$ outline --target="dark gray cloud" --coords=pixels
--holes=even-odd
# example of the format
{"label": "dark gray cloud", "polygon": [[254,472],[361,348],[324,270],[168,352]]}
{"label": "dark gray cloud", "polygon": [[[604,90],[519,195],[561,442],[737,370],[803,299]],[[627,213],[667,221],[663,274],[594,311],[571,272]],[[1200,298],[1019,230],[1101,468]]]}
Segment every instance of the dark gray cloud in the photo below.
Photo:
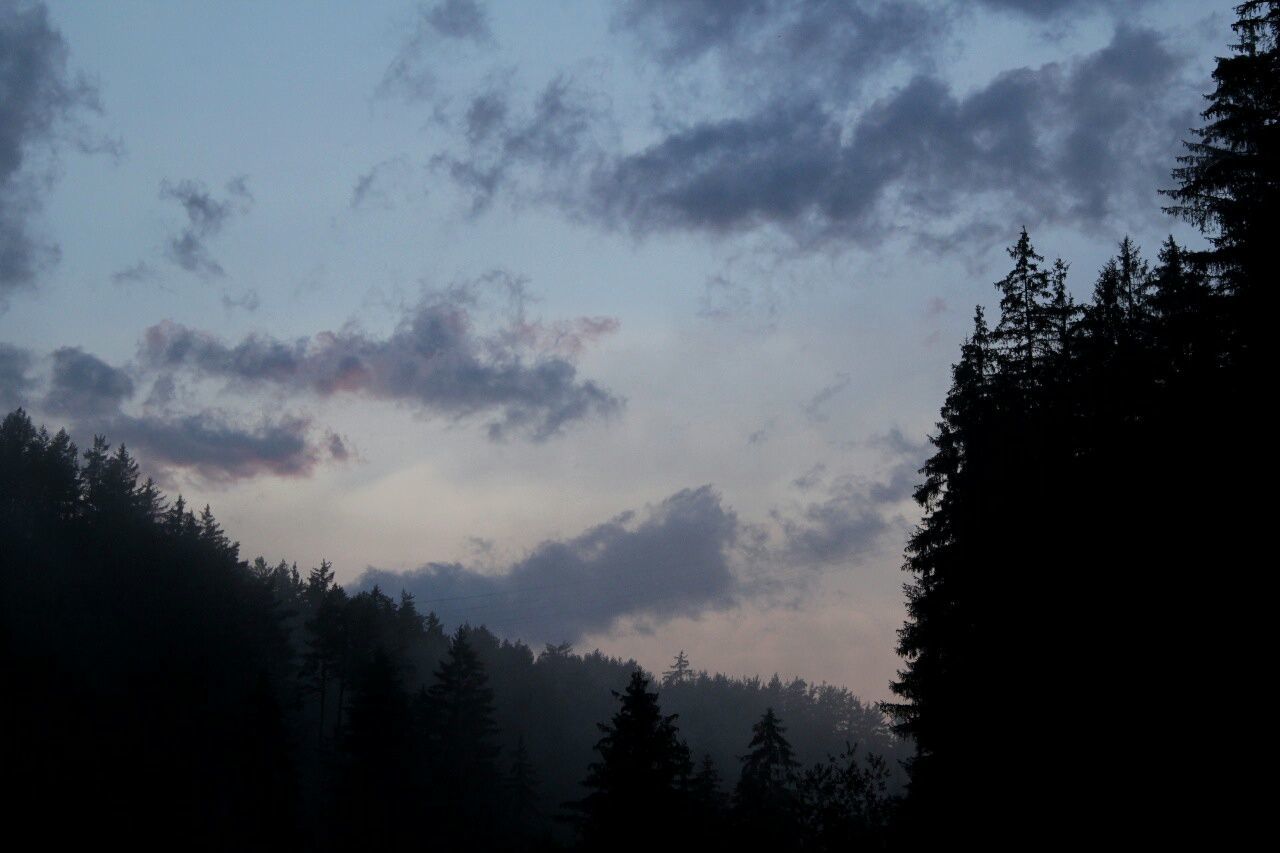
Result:
{"label": "dark gray cloud", "polygon": [[790,97],[807,94],[846,95],[859,89],[869,74],[882,74],[898,59],[925,64],[951,17],[948,7],[909,0],[848,0],[842,3],[825,0],[744,0],[732,3],[721,0],[623,0],[614,25],[635,35],[648,54],[669,69],[690,66],[709,56],[716,59],[728,88],[740,94],[763,91]]}
{"label": "dark gray cloud", "polygon": [[288,342],[256,334],[230,345],[208,334],[166,321],[147,330],[141,349],[142,362],[152,369],[167,371],[185,369],[198,375],[221,378],[241,387],[270,386],[290,392],[328,396],[347,393],[408,403],[425,413],[459,419],[489,414],[488,431],[493,439],[521,433],[539,441],[551,437],[573,421],[618,412],[623,401],[592,381],[579,379],[572,359],[588,343],[618,327],[613,318],[585,318],[549,324],[527,319],[522,282],[500,275],[485,282],[507,288],[512,298],[510,313],[497,329],[483,333],[475,327],[481,284],[465,285],[427,296],[406,313],[388,338],[376,338],[350,328]]}
{"label": "dark gray cloud", "polygon": [[[210,482],[225,482],[262,475],[307,477],[322,460],[347,460],[350,451],[341,437],[330,434],[322,440],[313,438],[309,419],[291,416],[245,424],[214,409],[180,415],[167,411],[176,394],[171,377],[161,377],[152,388],[142,415],[129,414],[123,408],[135,394],[136,384],[127,371],[111,365],[77,347],[63,347],[51,353],[52,373],[40,406],[44,411],[67,418],[74,433],[105,435],[137,452],[152,472],[164,479],[177,472],[193,473]],[[0,349],[0,392],[4,381],[4,350]]]}
{"label": "dark gray cloud", "polygon": [[51,25],[46,7],[42,3],[10,2],[0,2],[0,309],[13,290],[32,286],[38,273],[59,256],[56,245],[32,233],[29,222],[39,210],[53,173],[53,163],[59,144],[68,139],[83,150],[92,148],[78,119],[86,111],[99,111],[96,89],[85,79],[72,76],[67,69],[68,48],[60,32]]}
{"label": "dark gray cloud", "polygon": [[[569,539],[542,542],[523,558],[506,566],[482,568],[455,563],[430,563],[405,572],[368,568],[358,582],[359,587],[411,592],[421,607],[433,610],[448,624],[484,624],[501,635],[535,642],[577,641],[588,634],[609,630],[622,617],[636,617],[660,621],[734,606],[746,600],[793,600],[776,594],[807,585],[820,572],[850,567],[876,551],[904,524],[895,507],[911,493],[905,483],[919,466],[922,445],[909,443],[897,431],[876,441],[890,463],[886,479],[873,481],[839,476],[815,499],[772,513],[774,532],[742,522],[711,486],[685,489],[640,512],[628,512]],[[821,489],[826,466],[816,465],[796,482],[805,493]],[[482,558],[493,553],[492,542],[472,539],[471,546]]]}
{"label": "dark gray cloud", "polygon": [[483,43],[492,40],[487,11],[482,5],[474,0],[443,0],[431,6],[421,6],[422,19],[438,34],[446,38],[465,39]]}
{"label": "dark gray cloud", "polygon": [[448,624],[485,624],[501,635],[533,641],[577,641],[588,634],[609,630],[622,617],[637,617],[659,621],[735,606],[747,600],[784,602],[793,600],[792,592],[826,571],[848,569],[876,551],[905,526],[898,507],[908,497],[926,448],[896,429],[868,443],[882,452],[887,465],[884,478],[871,480],[841,475],[827,482],[827,465],[818,463],[794,482],[806,497],[802,503],[772,511],[773,529],[742,522],[711,485],[685,489],[640,512],[627,512],[569,539],[545,541],[519,560],[504,566],[492,566],[493,542],[472,537],[469,542],[485,567],[433,562],[405,572],[368,568],[358,581],[359,587],[411,592],[421,607],[433,610]]}
{"label": "dark gray cloud", "polygon": [[[906,526],[899,512],[899,505],[910,498],[919,479],[918,472],[928,452],[928,443],[908,440],[899,428],[895,428],[887,434],[873,438],[868,444],[882,451],[888,463],[884,476],[877,479],[847,476],[834,477],[826,486],[824,495],[785,510],[775,510],[772,514],[781,531],[781,541],[774,559],[802,567],[832,567],[856,563],[874,553]],[[826,466],[818,464],[792,483],[796,488],[807,495],[823,485]]]}
{"label": "dark gray cloud", "polygon": [[26,405],[27,395],[33,385],[28,373],[33,360],[31,355],[27,350],[4,343],[0,343],[0,411],[7,412],[17,407]]}
{"label": "dark gray cloud", "polygon": [[43,402],[43,409],[56,414],[79,417],[99,416],[117,411],[134,393],[134,382],[126,372],[109,364],[77,347],[62,347],[51,354],[53,364],[51,380]]}
{"label": "dark gray cloud", "polygon": [[583,174],[592,171],[603,160],[614,130],[606,100],[578,84],[571,76],[561,74],[544,87],[526,113],[518,116],[512,108],[510,82],[505,80],[481,92],[471,100],[465,114],[466,147],[457,152],[441,152],[432,158],[432,167],[446,172],[470,197],[473,213],[485,209],[499,190],[524,191],[537,198],[565,202],[573,195],[573,186]]}
{"label": "dark gray cloud", "polygon": [[825,499],[806,503],[796,515],[776,515],[775,519],[782,528],[784,543],[783,553],[791,563],[802,566],[825,565],[858,560],[872,553],[891,529],[891,525],[880,504],[868,498],[865,488],[852,479],[845,479],[834,485]]}
{"label": "dark gray cloud", "polygon": [[202,413],[177,416],[133,416],[117,413],[94,428],[140,452],[144,461],[170,471],[193,473],[210,482],[223,483],[260,476],[303,477],[311,475],[318,464],[330,457],[340,462],[346,459],[345,446],[334,447],[332,442],[316,443],[310,438],[311,423],[307,418],[285,417],[246,425],[217,412],[207,411]]}
{"label": "dark gray cloud", "polygon": [[246,213],[253,202],[253,198],[247,187],[247,179],[242,175],[227,182],[223,198],[216,198],[202,182],[186,180],[176,182],[162,181],[159,198],[175,201],[181,206],[187,218],[187,225],[166,243],[166,257],[184,270],[204,276],[220,277],[224,275],[223,267],[210,254],[206,241],[220,233],[231,218]]}
{"label": "dark gray cloud", "polygon": [[434,65],[443,49],[449,43],[468,42],[476,46],[487,46],[494,43],[487,12],[483,5],[472,0],[442,0],[433,4],[421,3],[416,7],[413,21],[408,26],[409,32],[384,74],[377,91],[380,96],[398,96],[410,101],[431,99],[436,93],[437,76]]}
{"label": "dark gray cloud", "polygon": [[1029,222],[1060,221],[1095,226],[1139,198],[1146,202],[1175,152],[1181,131],[1190,117],[1167,108],[1172,83],[1184,62],[1153,31],[1119,28],[1107,47],[1069,63],[1008,71],[974,92],[958,97],[941,80],[919,75],[893,94],[874,103],[847,126],[836,111],[819,101],[776,102],[746,117],[700,123],[674,133],[647,149],[619,159],[595,173],[579,214],[641,232],[674,229],[732,232],[770,224],[807,241],[837,237],[866,241],[881,239],[889,226],[928,232],[927,224],[966,216],[985,199]]}
{"label": "dark gray cloud", "polygon": [[1144,5],[1150,0],[978,0],[981,6],[997,11],[1018,13],[1029,17],[1043,20],[1053,18],[1102,10],[1130,11],[1139,6]]}
{"label": "dark gray cloud", "polygon": [[486,624],[498,633],[534,641],[579,641],[585,634],[607,630],[621,617],[638,616],[660,619],[690,615],[733,605],[739,586],[730,564],[741,530],[735,513],[723,505],[720,495],[708,486],[678,492],[640,513],[626,513],[568,540],[544,542],[500,573],[488,574],[457,564],[429,564],[406,573],[369,568],[359,580],[362,588],[376,584],[390,591],[404,589],[414,594],[421,607],[433,610],[448,623]]}

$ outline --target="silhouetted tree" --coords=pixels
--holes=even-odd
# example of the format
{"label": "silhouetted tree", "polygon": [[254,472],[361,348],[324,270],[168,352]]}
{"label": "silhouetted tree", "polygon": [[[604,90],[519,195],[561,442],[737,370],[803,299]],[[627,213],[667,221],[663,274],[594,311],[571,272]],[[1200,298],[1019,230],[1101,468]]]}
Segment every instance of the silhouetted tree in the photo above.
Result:
{"label": "silhouetted tree", "polygon": [[671,668],[663,673],[662,686],[667,687],[682,685],[692,680],[693,672],[683,648],[675,658]]}
{"label": "silhouetted tree", "polygon": [[447,657],[435,674],[436,680],[427,691],[426,714],[433,795],[440,810],[438,815],[440,838],[458,843],[468,838],[482,837],[496,830],[494,818],[500,814],[500,805],[495,796],[500,788],[500,777],[495,762],[499,751],[495,741],[497,732],[493,719],[493,693],[479,658],[470,641],[470,628],[462,625],[452,636]]}
{"label": "silhouetted tree", "polygon": [[347,849],[403,849],[418,832],[402,820],[414,803],[413,773],[410,764],[412,753],[408,739],[410,729],[409,704],[394,663],[384,650],[376,649],[358,676],[341,742],[341,781],[335,803],[336,811],[341,820],[336,833]]}
{"label": "silhouetted tree", "polygon": [[657,701],[658,694],[648,690],[649,682],[641,670],[633,672],[624,693],[613,692],[622,705],[609,724],[598,724],[603,736],[595,747],[601,759],[592,764],[584,784],[591,791],[577,806],[583,843],[588,850],[639,849],[648,843],[637,836],[639,820],[643,817],[663,819],[669,826],[683,827],[687,813],[687,795],[683,789],[691,768],[688,750],[679,738],[674,715],[663,715]]}
{"label": "silhouetted tree", "polygon": [[798,803],[796,793],[796,776],[799,765],[785,736],[786,729],[770,707],[753,727],[748,753],[742,757],[742,771],[733,796],[734,819],[742,839],[759,843],[762,849],[783,850],[796,848],[799,843]]}
{"label": "silhouetted tree", "polygon": [[842,754],[816,764],[804,771],[797,783],[797,795],[804,849],[815,851],[888,850],[893,840],[890,831],[896,802],[889,791],[889,770],[883,758],[875,754],[860,758],[856,745],[847,745]]}
{"label": "silhouetted tree", "polygon": [[[1232,26],[1238,38],[1230,56],[1219,58],[1212,76],[1216,86],[1202,115],[1205,125],[1193,131],[1197,140],[1185,143],[1187,149],[1173,175],[1180,185],[1165,192],[1174,202],[1167,210],[1190,221],[1207,234],[1214,248],[1203,256],[1226,290],[1237,297],[1242,330],[1260,329],[1260,319],[1252,315],[1274,287],[1274,236],[1280,227],[1280,4],[1274,0],[1251,0],[1235,6],[1237,18]],[[1241,344],[1247,348],[1262,343],[1256,340]]]}

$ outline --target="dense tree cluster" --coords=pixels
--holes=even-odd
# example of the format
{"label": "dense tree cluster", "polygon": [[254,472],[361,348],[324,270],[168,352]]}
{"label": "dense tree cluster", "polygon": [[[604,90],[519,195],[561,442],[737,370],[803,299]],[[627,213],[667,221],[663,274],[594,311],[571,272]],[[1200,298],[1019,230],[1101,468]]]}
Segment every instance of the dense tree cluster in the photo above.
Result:
{"label": "dense tree cluster", "polygon": [[980,307],[960,354],[916,498],[925,514],[907,549],[909,618],[899,635],[906,666],[894,687],[903,701],[889,707],[901,733],[916,740],[907,821],[919,841],[978,842],[988,847],[1027,849],[1054,838],[1150,838],[1161,831],[1184,836],[1197,815],[1226,796],[1227,782],[1200,787],[1195,778],[1221,779],[1226,758],[1197,755],[1187,736],[1203,725],[1188,693],[1218,695],[1249,680],[1237,649],[1255,639],[1244,589],[1260,565],[1261,545],[1248,525],[1265,508],[1262,421],[1274,240],[1280,232],[1280,2],[1241,3],[1234,54],[1219,61],[1205,125],[1176,172],[1172,211],[1206,230],[1210,249],[1190,252],[1169,238],[1152,264],[1127,237],[1097,276],[1091,299],[1077,306],[1065,285],[1067,265],[1038,256],[1025,229],[1011,249],[1012,269],[997,284],[1000,313],[992,327]]}
{"label": "dense tree cluster", "polygon": [[859,756],[857,746],[847,742],[843,751],[803,770],[786,735],[786,728],[771,706],[752,726],[747,754],[740,756],[738,780],[730,794],[722,790],[721,777],[709,754],[696,765],[678,726],[678,714],[664,714],[647,677],[637,669],[624,692],[614,694],[621,705],[610,722],[599,726],[603,736],[595,747],[601,758],[592,764],[586,782],[590,793],[575,806],[585,850],[649,850],[656,845],[675,850],[736,849],[782,851],[835,851],[852,849],[887,849],[895,837],[894,819],[898,801],[892,790],[889,767],[881,755]]}
{"label": "dense tree cluster", "polygon": [[[19,409],[0,422],[0,658],[9,692],[0,724],[22,736],[5,739],[0,761],[7,778],[21,781],[17,812],[42,817],[55,840],[71,842],[81,833],[192,847],[266,846],[303,849],[444,848],[527,849],[581,842],[592,849],[606,828],[637,819],[640,796],[689,833],[724,832],[730,811],[717,779],[734,771],[755,717],[776,706],[804,724],[796,752],[815,761],[854,742],[893,765],[903,752],[881,713],[841,688],[779,679],[735,679],[695,671],[682,651],[663,690],[665,701],[689,722],[679,741],[635,663],[551,645],[540,653],[474,626],[446,629],[404,592],[396,600],[376,588],[352,595],[336,583],[328,562],[304,574],[288,563],[244,562],[208,507],[196,514],[180,498],[168,503],[123,447],[112,450],[101,436],[81,455],[65,432],[50,436]],[[597,725],[614,714],[611,691],[631,679],[622,711],[597,745]],[[702,760],[695,771],[684,736],[697,746]],[[81,820],[55,820],[70,801]],[[666,750],[651,768],[648,749]]]}

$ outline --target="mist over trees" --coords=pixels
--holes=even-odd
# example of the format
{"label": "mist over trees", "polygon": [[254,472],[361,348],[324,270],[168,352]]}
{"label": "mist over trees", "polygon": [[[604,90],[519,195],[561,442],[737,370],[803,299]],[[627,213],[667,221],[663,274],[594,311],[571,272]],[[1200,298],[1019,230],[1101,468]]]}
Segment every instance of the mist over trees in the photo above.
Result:
{"label": "mist over trees", "polygon": [[1183,841],[1228,810],[1241,770],[1204,718],[1258,679],[1247,654],[1263,642],[1264,597],[1254,593],[1265,533],[1254,519],[1269,506],[1261,425],[1269,360],[1273,246],[1280,223],[1280,3],[1257,0],[1237,6],[1237,42],[1217,66],[1202,125],[1174,172],[1168,211],[1204,230],[1208,248],[1186,248],[1171,238],[1151,250],[1124,236],[1079,302],[1068,263],[1042,255],[1025,227],[1017,235],[991,311],[978,306],[957,361],[915,497],[924,514],[906,547],[908,617],[899,634],[898,700],[877,708],[835,685],[718,675],[696,669],[683,648],[659,676],[629,661],[555,644],[538,650],[475,625],[445,625],[406,593],[344,590],[328,562],[313,568],[244,558],[211,509],[164,496],[125,449],[98,435],[83,453],[64,430],[52,434],[19,408],[0,421],[0,759],[11,826],[39,832],[43,848],[122,842],[144,849],[830,850],[1001,849]]}
{"label": "mist over trees", "polygon": [[[841,688],[794,679],[736,679],[695,670],[681,651],[657,693],[636,663],[552,645],[538,652],[476,626],[445,627],[405,592],[394,598],[376,588],[352,596],[336,583],[328,562],[304,573],[291,564],[244,561],[208,506],[196,512],[180,497],[168,502],[125,450],[98,436],[82,455],[64,430],[52,435],[19,409],[0,421],[0,536],[5,544],[0,584],[0,657],[10,690],[0,725],[24,736],[6,739],[2,758],[8,777],[22,781],[14,813],[43,816],[60,841],[86,840],[102,833],[139,842],[218,850],[243,845],[306,849],[445,848],[526,849],[569,844],[580,832],[587,849],[636,817],[637,790],[692,833],[721,831],[733,816],[720,779],[735,779],[756,718],[775,707],[797,723],[795,754],[819,763],[855,744],[894,766],[908,754],[880,711]],[[649,783],[635,776],[637,765],[659,762]],[[81,819],[70,825],[55,818],[71,802]],[[877,795],[887,801],[899,789],[900,775]],[[626,687],[621,712],[612,692]]]}

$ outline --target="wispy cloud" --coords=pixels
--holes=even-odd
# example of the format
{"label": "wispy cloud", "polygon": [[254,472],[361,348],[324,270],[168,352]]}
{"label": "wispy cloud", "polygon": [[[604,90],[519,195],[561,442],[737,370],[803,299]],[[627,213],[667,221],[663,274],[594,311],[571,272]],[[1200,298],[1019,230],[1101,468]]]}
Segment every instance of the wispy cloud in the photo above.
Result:
{"label": "wispy cloud", "polygon": [[246,214],[254,201],[243,175],[227,182],[224,195],[220,198],[211,193],[201,182],[190,180],[161,182],[160,198],[176,201],[184,211],[188,223],[178,233],[167,240],[165,252],[167,258],[184,270],[208,277],[220,277],[225,274],[222,266],[210,253],[207,241],[220,233],[233,216]]}
{"label": "wispy cloud", "polygon": [[[291,477],[308,476],[325,459],[344,460],[350,455],[342,439],[333,435],[315,436],[310,419],[289,415],[249,422],[210,408],[188,413],[172,413],[168,408],[175,395],[172,380],[155,384],[140,415],[125,410],[138,388],[129,370],[111,365],[78,347],[63,347],[51,353],[52,371],[39,406],[45,412],[65,418],[73,431],[84,435],[101,434],[138,452],[152,471],[164,480],[179,472],[218,484],[265,475]],[[0,384],[3,380],[3,361],[0,357]]]}
{"label": "wispy cloud", "polygon": [[[161,323],[147,330],[141,350],[142,363],[157,371],[187,370],[198,376],[221,378],[240,387],[270,386],[291,393],[326,397],[348,394],[411,404],[424,413],[459,419],[486,414],[489,437],[497,439],[518,434],[545,441],[572,423],[593,416],[608,416],[621,410],[623,400],[592,381],[579,379],[573,360],[585,345],[617,329],[617,320],[605,317],[586,317],[550,324],[528,318],[523,282],[504,274],[429,294],[405,313],[389,337],[376,337],[350,327],[288,342],[254,334],[230,345],[209,334],[174,323]],[[477,326],[479,300],[496,286],[512,297],[498,327],[481,331]]]}
{"label": "wispy cloud", "polygon": [[56,243],[32,232],[31,225],[52,182],[58,149],[66,142],[85,151],[111,148],[113,144],[92,138],[80,119],[86,113],[101,112],[97,89],[85,77],[72,75],[68,69],[68,47],[62,35],[51,23],[44,3],[0,2],[0,310],[14,291],[33,286],[39,272],[57,260],[59,253]]}

